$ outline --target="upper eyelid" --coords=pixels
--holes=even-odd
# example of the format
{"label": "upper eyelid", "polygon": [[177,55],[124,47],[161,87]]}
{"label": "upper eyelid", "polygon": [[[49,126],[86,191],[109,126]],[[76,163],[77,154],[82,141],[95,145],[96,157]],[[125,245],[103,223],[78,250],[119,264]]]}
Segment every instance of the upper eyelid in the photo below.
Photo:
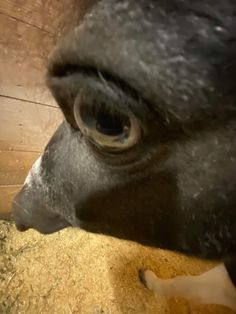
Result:
{"label": "upper eyelid", "polygon": [[125,80],[112,73],[112,72],[105,69],[95,67],[88,65],[81,65],[67,64],[63,64],[65,65],[57,66],[52,66],[49,68],[48,75],[49,80],[54,77],[61,78],[69,76],[77,73],[83,75],[90,77],[93,77],[101,80],[105,85],[111,83],[115,85],[121,90],[130,96],[135,100],[137,100],[141,99],[145,102],[139,91],[138,91]]}
{"label": "upper eyelid", "polygon": [[[108,97],[116,94],[116,98],[120,97],[120,101],[116,101],[117,106],[115,109],[123,111],[122,110],[123,101],[129,103],[130,109],[139,119],[144,121],[146,116],[150,114],[152,105],[142,97],[142,94],[130,85],[127,81],[120,78],[105,69],[97,68],[92,66],[82,65],[65,64],[58,67],[56,65],[49,68],[48,75],[48,85],[56,98],[57,93],[62,94],[64,93],[63,100],[59,105],[64,113],[63,107],[66,101],[67,103],[67,111],[70,110],[73,116],[74,101],[79,92],[88,95],[88,100],[94,98],[96,102],[96,89],[104,92],[104,96],[107,92]],[[68,99],[68,94],[70,98],[70,102]],[[125,110],[125,106],[123,106],[124,112]],[[111,105],[112,107],[112,100]]]}

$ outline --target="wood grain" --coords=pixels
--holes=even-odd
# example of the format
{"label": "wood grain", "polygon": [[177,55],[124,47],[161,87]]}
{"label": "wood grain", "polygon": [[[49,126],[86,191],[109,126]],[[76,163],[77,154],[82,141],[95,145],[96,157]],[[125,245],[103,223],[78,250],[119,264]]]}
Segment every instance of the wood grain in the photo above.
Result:
{"label": "wood grain", "polygon": [[46,67],[48,60],[48,56],[53,49],[56,41],[55,37],[38,29],[4,15],[0,15],[0,95],[2,95],[41,103],[56,106],[55,102],[45,84],[45,77]]}
{"label": "wood grain", "polygon": [[18,186],[0,186],[0,219],[3,218],[8,218],[11,210],[12,202],[13,199],[19,190],[20,190],[21,186],[20,185]]}
{"label": "wood grain", "polygon": [[29,152],[13,151],[0,151],[0,185],[18,185],[23,184],[27,175],[29,170],[36,159],[39,157],[40,153]]}
{"label": "wood grain", "polygon": [[[0,13],[7,15],[40,29],[52,34],[59,35],[67,29],[71,24],[72,20],[79,19],[95,0],[66,0],[60,1],[56,0],[39,0],[35,1],[29,0],[0,0]],[[74,20],[73,24],[76,22]]]}
{"label": "wood grain", "polygon": [[1,112],[0,119],[0,149],[5,151],[8,150],[31,151],[36,152],[41,152],[48,141],[62,120],[62,115],[60,109],[55,107],[50,107],[18,100],[11,99],[4,97],[0,97],[0,108]]}
{"label": "wood grain", "polygon": [[79,18],[94,1],[90,0],[78,0],[50,1],[39,0],[35,1],[29,0],[0,0],[0,120],[0,220],[4,215],[9,218],[8,214],[11,207],[11,201],[24,181],[29,169],[44,147],[59,124],[62,120],[62,115],[45,84],[45,75],[48,58],[61,34],[67,29],[76,24]]}
{"label": "wood grain", "polygon": [[15,1],[11,0],[0,0],[0,13],[10,16],[48,32],[56,35],[61,27],[62,23],[64,24],[67,16],[73,12],[73,2],[75,2],[71,0],[55,1],[49,1],[39,0],[35,1],[29,0],[19,0]]}

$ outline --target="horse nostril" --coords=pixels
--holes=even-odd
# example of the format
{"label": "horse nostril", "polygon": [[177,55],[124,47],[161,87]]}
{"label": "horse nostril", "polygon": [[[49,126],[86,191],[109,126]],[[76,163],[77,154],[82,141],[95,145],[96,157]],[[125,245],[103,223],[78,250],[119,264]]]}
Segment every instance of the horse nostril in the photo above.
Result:
{"label": "horse nostril", "polygon": [[15,224],[16,224],[16,227],[18,231],[23,231],[21,232],[28,230],[29,228],[25,225],[21,223],[17,223],[17,220]]}
{"label": "horse nostril", "polygon": [[67,227],[71,226],[67,219],[55,213],[44,208],[38,198],[33,194],[30,195],[22,190],[16,197],[13,202],[12,207],[12,214],[15,221],[16,228],[20,231],[25,231],[31,228],[36,230],[44,234],[49,234],[58,231]]}
{"label": "horse nostril", "polygon": [[27,212],[25,208],[22,208],[22,206],[16,202],[16,200],[13,201],[12,209],[13,219],[14,217],[16,228],[20,231],[25,231],[29,229],[30,227],[26,221],[27,219]]}

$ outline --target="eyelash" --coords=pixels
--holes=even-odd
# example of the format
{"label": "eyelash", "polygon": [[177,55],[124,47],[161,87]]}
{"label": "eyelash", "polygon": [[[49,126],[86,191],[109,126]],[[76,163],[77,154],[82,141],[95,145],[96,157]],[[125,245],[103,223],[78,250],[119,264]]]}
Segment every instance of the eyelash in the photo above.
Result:
{"label": "eyelash", "polygon": [[114,106],[108,104],[102,103],[91,103],[93,104],[88,104],[86,109],[95,117],[98,118],[98,117],[101,112],[109,115],[114,116],[121,118],[126,115],[128,114],[126,113],[121,112],[120,107],[118,110],[114,108]]}

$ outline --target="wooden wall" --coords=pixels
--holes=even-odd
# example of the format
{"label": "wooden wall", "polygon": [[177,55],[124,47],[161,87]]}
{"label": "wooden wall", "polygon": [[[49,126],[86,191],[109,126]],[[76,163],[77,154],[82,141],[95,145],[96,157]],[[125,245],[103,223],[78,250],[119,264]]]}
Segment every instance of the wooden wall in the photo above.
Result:
{"label": "wooden wall", "polygon": [[13,197],[20,188],[32,164],[42,151],[48,140],[62,119],[61,113],[51,96],[44,83],[45,67],[48,57],[56,42],[66,15],[70,12],[72,5],[72,0],[55,1],[33,0],[0,0],[0,218],[8,218]]}

